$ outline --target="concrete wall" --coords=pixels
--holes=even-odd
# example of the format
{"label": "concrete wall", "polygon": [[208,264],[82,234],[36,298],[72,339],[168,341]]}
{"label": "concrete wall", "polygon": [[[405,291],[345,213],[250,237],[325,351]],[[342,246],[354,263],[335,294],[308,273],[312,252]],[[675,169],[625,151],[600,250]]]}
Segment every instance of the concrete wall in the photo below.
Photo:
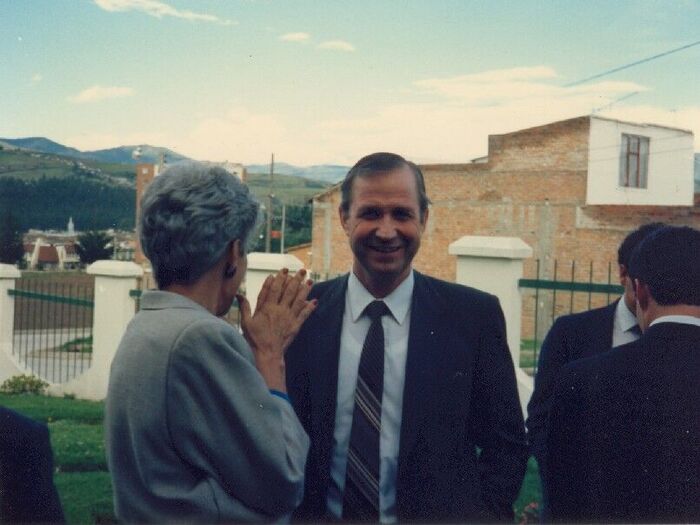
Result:
{"label": "concrete wall", "polygon": [[[586,201],[588,205],[615,205],[692,206],[694,187],[694,148],[692,132],[652,125],[627,123],[594,117],[592,117],[590,127],[588,170]],[[648,184],[647,188],[623,187],[619,185],[621,142],[622,134],[638,135],[649,138]]]}

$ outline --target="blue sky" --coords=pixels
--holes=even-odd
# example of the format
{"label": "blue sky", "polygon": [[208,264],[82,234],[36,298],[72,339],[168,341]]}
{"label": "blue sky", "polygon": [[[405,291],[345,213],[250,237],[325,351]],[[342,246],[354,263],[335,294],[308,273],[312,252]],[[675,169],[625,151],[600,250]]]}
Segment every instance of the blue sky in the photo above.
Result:
{"label": "blue sky", "polygon": [[332,163],[351,164],[362,155],[375,150],[393,150],[419,162],[464,162],[486,153],[487,136],[599,111],[600,115],[640,122],[650,122],[691,129],[700,137],[700,45],[569,89],[566,84],[631,62],[700,40],[700,0],[674,1],[431,1],[155,0],[0,0],[0,137],[44,136],[83,150],[142,143],[166,146],[198,159],[252,163],[267,162],[272,151],[278,160],[298,164]]}

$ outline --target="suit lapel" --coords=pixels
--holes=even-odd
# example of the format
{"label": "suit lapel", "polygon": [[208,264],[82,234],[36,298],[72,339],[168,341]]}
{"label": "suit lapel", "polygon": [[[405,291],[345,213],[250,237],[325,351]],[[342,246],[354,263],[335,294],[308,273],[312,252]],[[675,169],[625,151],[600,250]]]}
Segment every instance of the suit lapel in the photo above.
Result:
{"label": "suit lapel", "polygon": [[447,340],[449,336],[442,328],[442,306],[438,298],[431,290],[424,276],[414,271],[415,281],[411,309],[411,322],[409,334],[402,413],[398,467],[400,476],[406,455],[413,447],[424,411],[429,404],[424,400],[434,386],[441,362],[438,353],[449,346]]}
{"label": "suit lapel", "polygon": [[322,297],[314,314],[309,352],[310,368],[312,375],[310,382],[312,406],[312,427],[318,439],[318,449],[322,455],[321,472],[327,473],[332,443],[336,409],[340,339],[348,279],[346,275],[330,285],[331,287]]}

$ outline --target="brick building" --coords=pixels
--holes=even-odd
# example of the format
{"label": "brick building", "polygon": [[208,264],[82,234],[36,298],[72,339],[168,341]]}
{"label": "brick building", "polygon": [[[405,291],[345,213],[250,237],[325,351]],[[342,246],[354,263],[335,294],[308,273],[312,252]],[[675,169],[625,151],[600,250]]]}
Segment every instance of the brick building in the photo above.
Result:
{"label": "brick building", "polygon": [[[455,280],[456,258],[448,254],[448,244],[465,235],[520,237],[533,248],[533,258],[525,262],[525,275],[535,276],[536,260],[540,260],[540,278],[554,278],[554,260],[559,261],[559,277],[565,265],[569,274],[574,259],[578,268],[587,272],[592,264],[594,282],[607,282],[610,260],[615,264],[617,247],[627,233],[641,224],[656,221],[700,227],[700,207],[694,204],[693,173],[693,135],[689,131],[644,124],[634,124],[591,116],[585,116],[501,135],[488,136],[488,156],[463,164],[422,165],[428,195],[432,202],[428,224],[420,250],[414,262],[416,269],[447,280]],[[332,275],[347,272],[351,265],[351,253],[338,216],[340,184],[313,198],[312,256],[311,268],[314,273]],[[613,282],[617,281],[616,268],[613,264]],[[583,274],[577,275],[575,280],[584,280]]]}

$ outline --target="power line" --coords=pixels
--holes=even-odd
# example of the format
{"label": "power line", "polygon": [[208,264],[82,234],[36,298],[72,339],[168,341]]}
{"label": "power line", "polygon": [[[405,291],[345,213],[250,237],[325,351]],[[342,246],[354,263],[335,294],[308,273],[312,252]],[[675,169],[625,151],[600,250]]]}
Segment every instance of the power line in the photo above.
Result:
{"label": "power line", "polygon": [[564,85],[564,87],[573,87],[604,76],[636,66],[680,51],[699,45],[700,45],[700,40],[697,41],[647,58],[646,58],[611,69],[606,71],[580,80]]}

